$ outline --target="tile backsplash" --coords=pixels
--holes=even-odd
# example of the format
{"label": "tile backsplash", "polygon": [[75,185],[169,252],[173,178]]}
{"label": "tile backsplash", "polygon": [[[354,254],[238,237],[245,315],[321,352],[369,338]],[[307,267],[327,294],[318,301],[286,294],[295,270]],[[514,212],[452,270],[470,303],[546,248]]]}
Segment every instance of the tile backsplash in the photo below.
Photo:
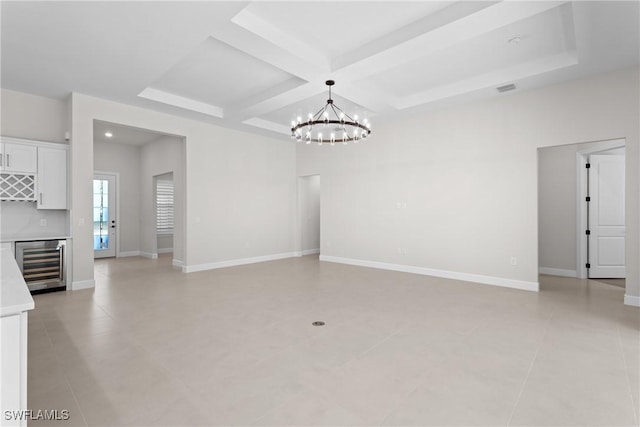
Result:
{"label": "tile backsplash", "polygon": [[37,210],[35,202],[0,201],[0,239],[5,240],[17,238],[25,238],[52,237],[65,236],[69,234],[69,210]]}

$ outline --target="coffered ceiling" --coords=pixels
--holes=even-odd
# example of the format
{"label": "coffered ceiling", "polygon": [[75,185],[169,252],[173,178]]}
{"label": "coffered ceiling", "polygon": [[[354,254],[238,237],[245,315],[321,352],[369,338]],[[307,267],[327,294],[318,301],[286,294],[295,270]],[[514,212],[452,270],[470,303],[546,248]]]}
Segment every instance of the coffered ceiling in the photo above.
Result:
{"label": "coffered ceiling", "polygon": [[343,109],[370,117],[374,124],[407,112],[502,95],[495,88],[513,82],[520,91],[638,64],[640,48],[640,9],[637,1],[567,1],[275,2],[1,2],[1,85],[6,88],[60,99],[77,92],[286,139],[291,118],[317,111],[327,99],[325,80],[335,79],[334,98]]}

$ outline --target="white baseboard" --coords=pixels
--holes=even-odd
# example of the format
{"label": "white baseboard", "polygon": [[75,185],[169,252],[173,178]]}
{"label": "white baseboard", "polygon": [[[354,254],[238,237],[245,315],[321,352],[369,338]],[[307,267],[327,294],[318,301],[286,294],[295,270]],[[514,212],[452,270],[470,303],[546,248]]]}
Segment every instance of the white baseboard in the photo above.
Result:
{"label": "white baseboard", "polygon": [[123,251],[125,252],[120,252],[118,255],[118,257],[125,257],[140,256],[140,251]]}
{"label": "white baseboard", "polygon": [[576,278],[578,273],[574,270],[563,269],[543,267],[539,267],[539,274],[558,276]]}
{"label": "white baseboard", "polygon": [[624,304],[629,306],[640,307],[640,297],[638,296],[625,295],[624,298]]}
{"label": "white baseboard", "polygon": [[158,254],[156,253],[152,253],[140,251],[140,256],[151,259],[156,259],[158,258]]}
{"label": "white baseboard", "polygon": [[320,252],[320,248],[317,248],[313,249],[304,250],[301,252],[301,256],[317,254],[321,253]]}
{"label": "white baseboard", "polygon": [[90,279],[92,280],[73,281],[71,285],[71,290],[77,290],[94,288],[95,286],[95,279]]}
{"label": "white baseboard", "polygon": [[160,248],[156,250],[158,254],[171,253],[173,252],[173,248],[164,248],[160,249]]}
{"label": "white baseboard", "polygon": [[296,256],[296,252],[286,252],[288,253],[283,253],[247,258],[230,260],[211,263],[202,264],[187,266],[182,266],[182,270],[187,273],[222,268],[241,265],[263,262],[289,258]]}
{"label": "white baseboard", "polygon": [[404,265],[354,259],[330,256],[324,255],[320,255],[320,261],[324,261],[390,270],[444,278],[471,282],[489,285],[504,287],[537,292],[539,291],[539,283],[489,276],[434,269]]}
{"label": "white baseboard", "polygon": [[172,261],[172,265],[176,267],[182,267],[184,266],[184,262],[180,260],[176,259],[173,259]]}

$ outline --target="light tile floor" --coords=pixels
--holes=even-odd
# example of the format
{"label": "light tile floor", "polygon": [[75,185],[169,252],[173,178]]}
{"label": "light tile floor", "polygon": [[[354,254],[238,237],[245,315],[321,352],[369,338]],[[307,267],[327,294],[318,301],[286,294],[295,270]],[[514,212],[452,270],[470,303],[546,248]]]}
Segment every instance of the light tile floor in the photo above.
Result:
{"label": "light tile floor", "polygon": [[[156,260],[133,258],[96,261],[96,289],[35,296],[36,308],[29,316],[29,408],[34,409],[68,409],[72,417],[63,425],[280,425],[535,426],[638,426],[640,309],[622,305],[624,289],[601,282],[542,276],[540,294],[423,276],[320,262],[314,256],[187,274],[171,267],[169,255]],[[327,322],[324,327],[311,326],[316,319]],[[32,421],[31,425],[57,425]]]}

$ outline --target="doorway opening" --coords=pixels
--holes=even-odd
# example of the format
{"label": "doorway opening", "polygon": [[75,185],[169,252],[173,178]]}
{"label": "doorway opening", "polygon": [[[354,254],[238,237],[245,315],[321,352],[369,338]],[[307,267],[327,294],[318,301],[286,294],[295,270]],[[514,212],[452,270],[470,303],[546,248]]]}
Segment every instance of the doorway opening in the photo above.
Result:
{"label": "doorway opening", "polygon": [[321,249],[321,192],[320,175],[310,175],[306,176],[298,177],[298,235],[299,239],[297,253],[301,256],[315,254],[319,254]]}
{"label": "doorway opening", "polygon": [[[115,203],[110,203],[116,210],[108,216],[108,222],[117,217],[116,224],[96,224],[94,240],[103,246],[107,244],[114,252],[104,256],[120,258],[140,256],[151,259],[157,259],[159,253],[167,253],[167,263],[180,268],[184,263],[185,253],[185,228],[184,215],[186,202],[184,189],[185,179],[185,137],[172,135],[116,123],[94,120],[93,162],[96,175],[102,173],[96,171],[112,171],[117,177],[117,191]],[[158,193],[159,182],[171,184],[171,205],[163,205],[161,211],[163,221],[159,221]],[[105,228],[110,229],[112,234],[105,237]],[[94,205],[98,202],[98,195],[94,193]]]}
{"label": "doorway opening", "polygon": [[[612,140],[538,148],[538,176],[539,274],[584,279],[597,277],[588,271],[597,263],[609,269],[614,266],[624,267],[624,215],[625,205],[624,172],[625,139]],[[597,162],[604,156],[616,161],[605,161],[606,166],[597,172],[595,166],[587,167],[589,161]],[[597,279],[604,278],[601,273]],[[617,233],[609,236],[610,231]]]}

